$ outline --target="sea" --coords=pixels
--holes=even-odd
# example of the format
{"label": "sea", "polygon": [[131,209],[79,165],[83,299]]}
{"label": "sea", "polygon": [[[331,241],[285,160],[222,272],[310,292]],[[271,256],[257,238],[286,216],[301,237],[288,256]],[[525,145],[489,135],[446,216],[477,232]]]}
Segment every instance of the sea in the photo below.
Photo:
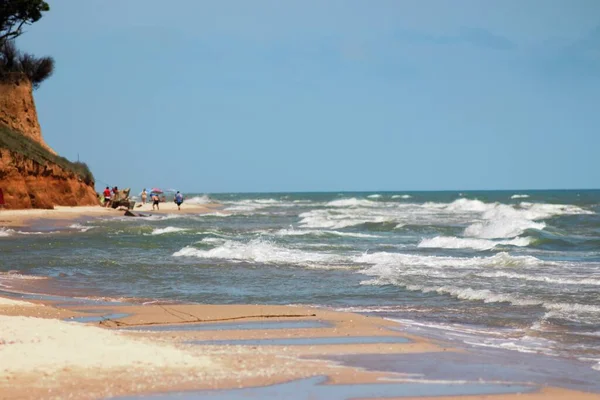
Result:
{"label": "sea", "polygon": [[[489,348],[575,360],[600,371],[600,190],[556,190],[550,191],[379,192],[187,194],[181,212],[137,218],[120,216],[42,225],[16,229],[0,228],[0,291],[19,291],[97,299],[147,303],[276,304],[311,306],[380,316],[397,322],[399,330],[470,347]],[[220,204],[214,211],[203,215],[185,214],[186,204]]]}

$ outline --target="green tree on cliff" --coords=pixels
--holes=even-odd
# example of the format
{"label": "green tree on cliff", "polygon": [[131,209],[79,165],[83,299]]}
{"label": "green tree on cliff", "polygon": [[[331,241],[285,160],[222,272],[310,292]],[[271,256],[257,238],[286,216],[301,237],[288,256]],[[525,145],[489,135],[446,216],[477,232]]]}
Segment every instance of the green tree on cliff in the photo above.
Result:
{"label": "green tree on cliff", "polygon": [[0,0],[0,41],[14,39],[23,33],[23,26],[32,24],[42,18],[42,12],[47,12],[50,8],[48,4],[42,0]]}
{"label": "green tree on cliff", "polygon": [[29,80],[34,88],[38,88],[43,81],[53,74],[54,66],[54,60],[50,57],[43,57],[39,58],[27,53],[20,53],[13,40],[23,33],[23,27],[37,21],[42,17],[42,13],[50,10],[49,6],[44,0],[0,0],[0,80],[6,82],[17,82],[24,79]]}

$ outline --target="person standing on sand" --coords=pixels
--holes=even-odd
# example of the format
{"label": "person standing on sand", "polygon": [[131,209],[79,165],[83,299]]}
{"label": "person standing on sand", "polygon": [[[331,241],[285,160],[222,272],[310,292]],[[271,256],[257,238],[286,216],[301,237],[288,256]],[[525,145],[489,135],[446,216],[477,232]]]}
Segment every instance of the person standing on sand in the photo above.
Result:
{"label": "person standing on sand", "polygon": [[103,191],[104,201],[104,207],[109,207],[111,195],[111,192],[108,186],[107,186],[105,190]]}
{"label": "person standing on sand", "polygon": [[147,195],[146,189],[144,188],[141,195],[142,203],[143,204],[145,204],[146,203]]}
{"label": "person standing on sand", "polygon": [[178,191],[177,190],[174,201],[177,205],[178,206],[178,210],[180,210],[180,207],[183,202],[183,195]]}
{"label": "person standing on sand", "polygon": [[153,211],[154,210],[156,205],[156,209],[159,210],[159,202],[160,202],[158,194],[154,193],[152,195],[153,206],[152,204],[153,209],[152,207]]}

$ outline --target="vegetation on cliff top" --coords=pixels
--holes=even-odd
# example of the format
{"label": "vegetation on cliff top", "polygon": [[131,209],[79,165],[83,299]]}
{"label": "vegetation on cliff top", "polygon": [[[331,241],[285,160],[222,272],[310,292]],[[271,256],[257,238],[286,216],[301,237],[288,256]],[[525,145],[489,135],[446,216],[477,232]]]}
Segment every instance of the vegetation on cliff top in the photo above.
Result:
{"label": "vegetation on cliff top", "polygon": [[[46,1],[40,0],[0,0],[0,82],[13,82],[17,83],[24,80],[30,81],[33,88],[39,87],[40,83],[52,75],[54,67],[54,60],[50,57],[43,57],[39,58],[27,53],[23,53],[16,47],[14,40],[24,32],[23,28],[37,21],[42,18],[42,13],[47,12],[50,8]],[[71,172],[78,176],[88,185],[94,186],[94,177],[86,164],[81,162],[72,162],[63,157],[54,154],[35,141],[0,124],[0,149],[6,149],[10,152],[20,154],[41,165],[54,164],[66,171]]]}
{"label": "vegetation on cliff top", "polygon": [[95,181],[93,175],[87,165],[82,162],[72,162],[65,158],[52,153],[35,141],[17,132],[11,130],[4,126],[0,125],[0,149],[6,149],[11,152],[20,154],[36,162],[41,165],[46,165],[50,163],[56,164],[64,170],[72,172],[78,176],[88,185],[94,186]]}
{"label": "vegetation on cliff top", "polygon": [[52,74],[54,67],[54,60],[50,57],[44,57],[38,58],[30,54],[19,52],[14,43],[14,39],[23,34],[23,27],[37,21],[42,17],[42,13],[50,10],[49,6],[44,0],[0,0],[0,82],[18,82],[25,79],[29,80],[34,88],[38,88],[40,84]]}

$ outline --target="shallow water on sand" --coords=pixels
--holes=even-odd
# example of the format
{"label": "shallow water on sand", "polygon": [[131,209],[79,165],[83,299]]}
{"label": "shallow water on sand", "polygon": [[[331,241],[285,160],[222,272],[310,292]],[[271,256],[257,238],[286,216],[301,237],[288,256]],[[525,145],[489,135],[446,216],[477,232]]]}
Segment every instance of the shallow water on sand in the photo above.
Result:
{"label": "shallow water on sand", "polygon": [[[521,191],[517,192],[308,193],[188,195],[181,213],[140,218],[115,217],[77,223],[54,229],[42,226],[21,230],[0,228],[0,271],[18,270],[21,275],[0,275],[0,286],[73,295],[207,303],[305,304],[379,315],[401,321],[406,331],[445,338],[470,345],[577,358],[600,370],[600,191]],[[219,211],[205,215],[185,215],[185,204],[216,201],[224,205]],[[32,280],[31,276],[50,276],[52,280]]]}

